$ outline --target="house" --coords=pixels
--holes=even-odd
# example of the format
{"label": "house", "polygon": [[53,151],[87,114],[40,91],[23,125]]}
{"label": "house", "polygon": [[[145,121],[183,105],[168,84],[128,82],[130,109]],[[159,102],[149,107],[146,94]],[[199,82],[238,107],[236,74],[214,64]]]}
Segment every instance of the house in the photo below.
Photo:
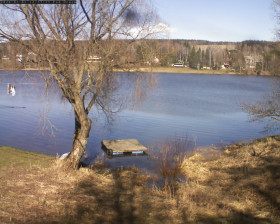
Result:
{"label": "house", "polygon": [[185,67],[183,63],[176,63],[171,65],[174,67]]}
{"label": "house", "polygon": [[205,70],[210,70],[211,68],[207,66],[203,66],[202,69]]}
{"label": "house", "polygon": [[2,58],[2,60],[10,60],[10,58],[9,57],[4,55]]}
{"label": "house", "polygon": [[89,63],[94,63],[102,61],[101,60],[101,58],[96,55],[92,56],[89,56],[87,59],[88,64]]}
{"label": "house", "polygon": [[248,68],[252,70],[255,69],[256,64],[255,60],[253,56],[244,56],[245,60],[246,69],[247,68]]}
{"label": "house", "polygon": [[225,68],[229,68],[231,66],[232,62],[232,58],[226,58],[224,59],[224,63],[223,67]]}
{"label": "house", "polygon": [[18,54],[16,55],[16,59],[18,62],[22,62],[23,60],[23,55],[22,54]]}
{"label": "house", "polygon": [[262,58],[258,56],[254,56],[248,55],[249,56],[245,56],[245,64],[247,69],[254,70],[256,69],[257,63],[262,63]]}
{"label": "house", "polygon": [[33,52],[29,52],[27,55],[27,60],[25,61],[32,63],[38,63],[37,54]]}
{"label": "house", "polygon": [[154,59],[150,61],[145,62],[145,64],[150,65],[155,64],[159,64],[160,62],[160,60],[156,57],[154,57]]}
{"label": "house", "polygon": [[157,64],[161,63],[160,62],[160,61],[156,56],[154,59],[154,63]]}

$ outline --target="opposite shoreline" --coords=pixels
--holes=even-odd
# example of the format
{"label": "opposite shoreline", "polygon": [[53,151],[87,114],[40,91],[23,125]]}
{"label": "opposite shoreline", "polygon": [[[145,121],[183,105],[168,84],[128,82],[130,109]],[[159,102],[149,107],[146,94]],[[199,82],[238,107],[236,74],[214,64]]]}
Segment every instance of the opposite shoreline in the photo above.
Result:
{"label": "opposite shoreline", "polygon": [[[249,71],[241,73],[235,72],[228,70],[212,70],[214,69],[207,70],[203,70],[203,69],[199,70],[183,67],[184,68],[172,67],[142,67],[135,69],[136,68],[124,70],[122,69],[114,69],[115,72],[133,72],[154,73],[169,73],[190,74],[207,74],[214,75],[212,74],[219,75],[243,75],[264,76],[274,76],[266,72],[262,72],[262,73],[258,75],[257,73],[253,71]],[[49,71],[49,67],[42,67],[38,68],[26,68],[22,69],[14,68],[1,68],[0,71]]]}

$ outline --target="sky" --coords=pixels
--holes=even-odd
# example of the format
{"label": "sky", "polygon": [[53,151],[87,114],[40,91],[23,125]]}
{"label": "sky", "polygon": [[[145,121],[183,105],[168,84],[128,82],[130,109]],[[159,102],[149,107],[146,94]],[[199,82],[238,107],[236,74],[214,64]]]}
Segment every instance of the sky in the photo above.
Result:
{"label": "sky", "polygon": [[162,22],[168,26],[169,35],[167,36],[171,39],[190,39],[216,41],[230,41],[237,42],[247,40],[258,40],[275,41],[276,39],[275,35],[276,23],[275,14],[273,8],[272,0],[154,0],[154,7],[161,18]]}

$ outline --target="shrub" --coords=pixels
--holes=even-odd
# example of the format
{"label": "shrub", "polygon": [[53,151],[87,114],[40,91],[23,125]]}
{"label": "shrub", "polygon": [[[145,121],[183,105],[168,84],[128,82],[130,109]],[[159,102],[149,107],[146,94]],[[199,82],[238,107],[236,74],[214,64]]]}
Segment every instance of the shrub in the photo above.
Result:
{"label": "shrub", "polygon": [[177,178],[182,174],[181,166],[183,161],[188,155],[192,154],[194,146],[193,142],[187,138],[181,138],[179,139],[170,140],[168,139],[163,142],[163,143],[156,147],[153,153],[153,158],[156,164],[156,167],[160,174],[164,179],[164,186],[165,190],[170,192],[172,195],[176,189],[175,183]]}

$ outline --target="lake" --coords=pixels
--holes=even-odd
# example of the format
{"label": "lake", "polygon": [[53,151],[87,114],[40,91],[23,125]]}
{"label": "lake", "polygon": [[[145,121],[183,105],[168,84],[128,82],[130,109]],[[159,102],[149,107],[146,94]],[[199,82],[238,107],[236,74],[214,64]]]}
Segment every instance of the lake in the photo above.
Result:
{"label": "lake", "polygon": [[[127,157],[108,159],[101,148],[101,139],[123,139],[136,138],[145,146],[160,144],[166,139],[183,138],[189,137],[197,146],[221,145],[250,140],[268,135],[277,134],[277,132],[263,133],[266,123],[253,123],[248,121],[248,115],[241,110],[241,103],[252,103],[260,100],[272,90],[272,84],[275,78],[257,76],[186,74],[162,74],[154,74],[157,80],[157,87],[147,92],[147,97],[133,109],[129,107],[118,114],[113,122],[107,126],[103,116],[94,118],[87,149],[87,162],[92,162],[97,159],[103,161],[111,167],[133,165],[145,169],[150,169],[152,161],[147,157]],[[0,144],[52,155],[67,153],[71,148],[74,125],[74,121],[72,109],[57,90],[50,89],[47,98],[44,93],[44,81],[33,72],[26,73],[22,71],[0,71],[0,123],[1,127]],[[8,94],[6,89],[9,83],[15,85],[16,92],[15,96]],[[122,74],[124,77],[129,74]]]}

